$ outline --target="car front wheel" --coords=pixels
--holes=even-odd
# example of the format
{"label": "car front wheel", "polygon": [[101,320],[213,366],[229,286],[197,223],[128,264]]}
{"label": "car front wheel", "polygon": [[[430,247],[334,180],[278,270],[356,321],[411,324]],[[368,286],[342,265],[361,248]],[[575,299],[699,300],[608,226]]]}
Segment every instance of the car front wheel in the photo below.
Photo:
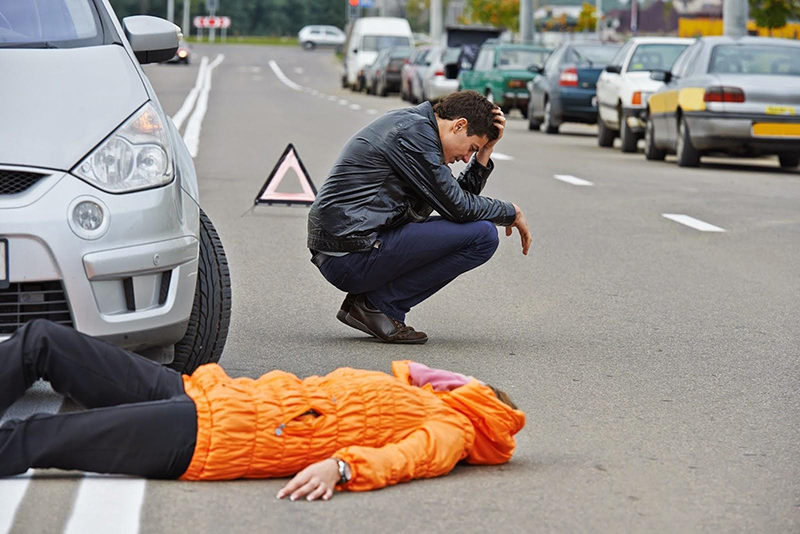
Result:
{"label": "car front wheel", "polygon": [[631,153],[636,152],[637,148],[638,138],[637,134],[632,131],[627,122],[624,116],[620,114],[620,132],[621,150],[625,153]]}
{"label": "car front wheel", "polygon": [[601,147],[609,147],[613,146],[614,140],[616,136],[615,131],[608,128],[598,112],[598,145]]}
{"label": "car front wheel", "polygon": [[313,50],[315,47],[315,43],[308,41],[307,41],[303,43],[303,49],[309,51]]}
{"label": "car front wheel", "polygon": [[197,280],[192,311],[185,337],[175,345],[173,362],[168,366],[184,374],[190,374],[201,365],[219,361],[227,338],[231,314],[231,277],[225,252],[219,235],[207,215],[201,209],[200,214],[200,241]]}

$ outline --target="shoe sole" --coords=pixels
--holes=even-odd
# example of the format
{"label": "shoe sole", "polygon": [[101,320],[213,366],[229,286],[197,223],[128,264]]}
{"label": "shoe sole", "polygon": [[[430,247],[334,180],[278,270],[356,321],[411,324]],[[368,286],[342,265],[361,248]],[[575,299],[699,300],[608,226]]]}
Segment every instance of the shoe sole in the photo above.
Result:
{"label": "shoe sole", "polygon": [[385,340],[373,333],[362,323],[353,317],[348,313],[345,318],[346,324],[372,336],[384,343],[393,344],[423,344],[428,341],[428,337],[416,340],[407,340],[389,341]]}

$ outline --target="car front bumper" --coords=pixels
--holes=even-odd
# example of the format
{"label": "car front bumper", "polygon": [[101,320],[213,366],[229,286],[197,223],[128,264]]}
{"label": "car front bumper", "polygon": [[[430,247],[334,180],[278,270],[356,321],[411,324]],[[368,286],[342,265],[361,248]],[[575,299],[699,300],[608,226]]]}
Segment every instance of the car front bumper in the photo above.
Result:
{"label": "car front bumper", "polygon": [[[45,284],[59,284],[63,287],[65,314],[55,315],[59,320],[87,334],[105,339],[131,350],[173,345],[183,337],[191,314],[196,284],[198,257],[199,207],[181,188],[177,179],[163,187],[126,194],[108,194],[67,173],[50,172],[27,190],[13,195],[0,195],[0,237],[7,241],[8,287],[0,290],[0,341],[10,336],[18,325],[36,317],[48,317],[48,295],[41,288]],[[109,225],[104,235],[91,240],[78,237],[69,220],[76,202],[89,199],[103,207]],[[41,169],[24,169],[44,173]]]}
{"label": "car front bumper", "polygon": [[693,145],[699,150],[718,150],[748,152],[754,154],[775,154],[800,151],[800,117],[790,117],[748,114],[725,114],[706,111],[702,112],[686,112],[685,116]]}

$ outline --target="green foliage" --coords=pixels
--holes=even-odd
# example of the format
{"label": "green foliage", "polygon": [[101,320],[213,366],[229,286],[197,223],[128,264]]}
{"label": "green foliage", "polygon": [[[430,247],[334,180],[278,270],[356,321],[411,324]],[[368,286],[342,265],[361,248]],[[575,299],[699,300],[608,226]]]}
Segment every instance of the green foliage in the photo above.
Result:
{"label": "green foliage", "polygon": [[750,15],[759,27],[771,29],[784,27],[789,19],[800,17],[800,0],[749,0]]}
{"label": "green foliage", "polygon": [[515,30],[519,27],[519,19],[520,5],[519,0],[467,0],[467,12],[465,17],[466,21],[473,23],[485,24],[497,27]]}
{"label": "green foliage", "polygon": [[[346,4],[344,0],[217,0],[218,5],[217,14],[231,17],[231,26],[227,33],[232,36],[243,35],[273,35],[277,36],[294,35],[305,25],[314,24],[329,24],[344,28],[346,21]],[[147,14],[166,18],[167,11],[167,0],[111,0],[111,4],[119,18],[137,14]],[[192,0],[190,17],[207,15],[204,0]],[[175,22],[181,24],[184,1],[175,0]]]}
{"label": "green foliage", "polygon": [[583,31],[594,31],[596,27],[596,7],[586,2],[582,3],[582,9],[579,14],[576,27],[576,31],[582,32]]}

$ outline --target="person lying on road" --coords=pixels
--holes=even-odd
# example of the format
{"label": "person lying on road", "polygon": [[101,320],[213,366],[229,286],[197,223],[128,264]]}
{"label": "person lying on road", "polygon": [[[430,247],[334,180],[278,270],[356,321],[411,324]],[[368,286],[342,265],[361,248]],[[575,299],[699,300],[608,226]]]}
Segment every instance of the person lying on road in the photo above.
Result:
{"label": "person lying on road", "polygon": [[[449,95],[434,106],[428,103],[387,113],[354,135],[346,144],[309,211],[307,244],[315,264],[330,284],[347,294],[337,316],[340,321],[388,343],[425,343],[429,336],[405,324],[406,313],[460,275],[487,262],[498,248],[498,234],[494,224],[505,226],[508,237],[515,226],[520,233],[523,255],[528,253],[532,238],[524,214],[516,205],[480,195],[495,165],[490,158],[505,129],[506,120],[501,109],[476,92],[464,91]],[[454,178],[448,165],[460,161],[469,163],[458,179]],[[435,209],[442,217],[429,217]]]}
{"label": "person lying on road", "polygon": [[446,475],[461,459],[474,464],[497,464],[509,461],[515,449],[514,435],[525,425],[525,416],[505,393],[469,377],[407,361],[393,362],[394,377],[381,372],[341,368],[325,376],[302,379],[283,371],[272,371],[257,379],[228,377],[218,364],[205,364],[189,377],[105,342],[48,321],[38,320],[26,324],[0,346],[0,413],[5,410],[39,378],[47,379],[56,391],[76,401],[88,410],[56,414],[37,414],[23,420],[11,420],[0,426],[0,478],[20,474],[31,468],[55,468],[183,480],[220,480],[296,476],[279,491],[278,498],[329,499],[336,490],[366,491],[413,479]]}

